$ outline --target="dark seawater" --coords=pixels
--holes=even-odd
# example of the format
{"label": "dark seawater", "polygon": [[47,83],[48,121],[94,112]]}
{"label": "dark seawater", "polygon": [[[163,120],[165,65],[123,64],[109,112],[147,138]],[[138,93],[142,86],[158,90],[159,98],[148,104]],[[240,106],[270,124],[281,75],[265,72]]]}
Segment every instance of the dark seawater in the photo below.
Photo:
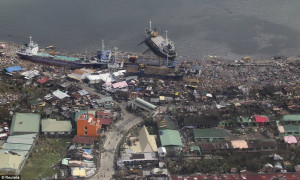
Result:
{"label": "dark seawater", "polygon": [[276,55],[295,56],[300,55],[300,45],[299,41],[300,29],[300,0],[294,0],[178,0],[153,0],[149,1],[139,0],[0,0],[0,40],[24,44],[30,36],[43,47],[54,44],[60,50],[75,52],[95,51],[101,48],[101,40],[104,39],[108,48],[116,46],[122,51],[143,52],[148,48],[144,45],[138,46],[136,45],[144,39],[144,28],[148,26],[148,20],[152,20],[154,26],[163,31],[167,29],[169,38],[175,43],[179,55],[186,59],[200,59],[204,56],[211,55],[220,56],[229,59],[238,59],[244,56],[249,55],[255,58],[272,57]]}

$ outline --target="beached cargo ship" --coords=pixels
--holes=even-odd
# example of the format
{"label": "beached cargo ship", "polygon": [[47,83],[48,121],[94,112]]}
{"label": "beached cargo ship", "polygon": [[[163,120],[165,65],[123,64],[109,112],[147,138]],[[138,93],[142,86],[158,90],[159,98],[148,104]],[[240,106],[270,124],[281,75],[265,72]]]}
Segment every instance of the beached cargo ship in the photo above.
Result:
{"label": "beached cargo ship", "polygon": [[83,58],[72,57],[62,56],[51,54],[43,53],[39,52],[39,48],[38,44],[33,42],[31,37],[30,36],[30,41],[28,45],[24,48],[23,48],[16,52],[16,53],[19,57],[23,59],[32,61],[34,62],[47,64],[52,65],[69,67],[80,68],[84,67],[95,68],[106,68],[108,63],[104,63],[97,60],[91,60]]}
{"label": "beached cargo ship", "polygon": [[146,39],[145,40],[146,44],[150,47],[155,54],[164,58],[170,59],[174,59],[177,55],[176,50],[175,52],[175,47],[174,43],[170,40],[169,41],[166,30],[166,38],[163,38],[158,32],[155,28],[152,31],[151,22],[150,20],[150,27],[148,30],[146,27],[145,32]]}

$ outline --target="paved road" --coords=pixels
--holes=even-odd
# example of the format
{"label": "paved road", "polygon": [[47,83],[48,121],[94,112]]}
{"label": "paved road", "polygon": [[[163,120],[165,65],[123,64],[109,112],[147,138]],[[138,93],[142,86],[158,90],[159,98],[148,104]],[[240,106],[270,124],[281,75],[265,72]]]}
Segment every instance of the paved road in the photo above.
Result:
{"label": "paved road", "polygon": [[104,150],[105,151],[101,154],[101,158],[100,167],[98,174],[93,178],[104,179],[110,179],[114,173],[113,163],[114,154],[118,144],[119,144],[121,139],[126,132],[134,126],[141,122],[142,122],[142,118],[136,116],[132,114],[128,114],[126,111],[122,111],[124,112],[124,120],[121,120],[116,123],[114,128],[107,133],[106,134],[106,140],[103,146]]}
{"label": "paved road", "polygon": [[[100,167],[98,173],[89,179],[96,179],[107,180],[112,179],[112,175],[114,174],[114,155],[117,147],[120,142],[121,139],[126,132],[136,125],[142,122],[142,118],[135,115],[127,112],[125,108],[126,108],[126,102],[122,103],[119,103],[115,102],[115,104],[118,104],[120,108],[121,107],[123,114],[123,118],[113,125],[112,129],[105,133],[106,137],[106,140],[103,146],[104,151],[101,155],[100,160]],[[95,89],[87,87],[82,84],[81,83],[81,87],[86,90],[90,93],[94,94],[98,94],[100,97],[104,96],[99,93],[96,92]]]}

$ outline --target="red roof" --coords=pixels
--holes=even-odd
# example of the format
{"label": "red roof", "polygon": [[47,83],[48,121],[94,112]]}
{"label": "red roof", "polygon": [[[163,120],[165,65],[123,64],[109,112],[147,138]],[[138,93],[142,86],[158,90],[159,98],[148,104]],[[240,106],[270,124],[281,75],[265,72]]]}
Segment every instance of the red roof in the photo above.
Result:
{"label": "red roof", "polygon": [[95,138],[90,137],[78,136],[77,135],[73,138],[73,142],[75,143],[82,144],[93,144],[95,139]]}
{"label": "red roof", "polygon": [[300,180],[300,173],[274,173],[270,174],[242,174],[244,175],[237,174],[233,174],[215,175],[208,175],[190,176],[185,175],[181,176],[171,176],[171,179],[174,180],[196,180],[194,179],[200,180],[215,179],[234,180],[273,180],[276,178],[282,178],[286,180]]}
{"label": "red roof", "polygon": [[42,77],[38,80],[36,81],[40,83],[43,84],[49,80],[49,79],[45,77]]}
{"label": "red roof", "polygon": [[98,111],[96,112],[97,116],[102,115],[111,115],[111,112],[103,111]]}
{"label": "red roof", "polygon": [[101,126],[102,125],[110,125],[112,123],[112,119],[109,119],[99,118]]}
{"label": "red roof", "polygon": [[254,116],[254,117],[257,123],[258,122],[269,122],[269,120],[267,116],[259,116],[258,115]]}

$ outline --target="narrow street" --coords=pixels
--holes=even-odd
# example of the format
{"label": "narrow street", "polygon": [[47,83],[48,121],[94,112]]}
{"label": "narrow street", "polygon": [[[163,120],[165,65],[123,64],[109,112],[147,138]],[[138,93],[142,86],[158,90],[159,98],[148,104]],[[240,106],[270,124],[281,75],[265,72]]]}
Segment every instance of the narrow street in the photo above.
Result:
{"label": "narrow street", "polygon": [[142,122],[142,118],[136,116],[132,114],[129,114],[123,111],[124,113],[124,120],[121,120],[116,123],[114,128],[106,133],[106,140],[103,146],[104,151],[105,152],[101,153],[100,167],[98,172],[97,175],[93,176],[92,179],[110,179],[114,173],[114,156],[117,147],[124,134],[130,129],[141,122]]}
{"label": "narrow street", "polygon": [[[122,138],[127,132],[129,130],[136,125],[142,122],[142,118],[135,115],[127,112],[126,109],[126,102],[120,103],[114,102],[114,103],[119,105],[119,106],[122,110],[123,113],[122,120],[118,120],[115,124],[112,125],[111,130],[110,130],[105,133],[106,137],[106,139],[103,146],[104,151],[101,153],[100,158],[100,167],[96,175],[93,176],[89,179],[100,179],[107,180],[112,179],[112,175],[114,174],[114,157],[116,150],[116,149]],[[95,89],[88,87],[84,86],[84,84],[81,84],[81,87],[86,90],[90,93],[100,95],[98,96],[103,97],[101,94],[96,92]]]}

